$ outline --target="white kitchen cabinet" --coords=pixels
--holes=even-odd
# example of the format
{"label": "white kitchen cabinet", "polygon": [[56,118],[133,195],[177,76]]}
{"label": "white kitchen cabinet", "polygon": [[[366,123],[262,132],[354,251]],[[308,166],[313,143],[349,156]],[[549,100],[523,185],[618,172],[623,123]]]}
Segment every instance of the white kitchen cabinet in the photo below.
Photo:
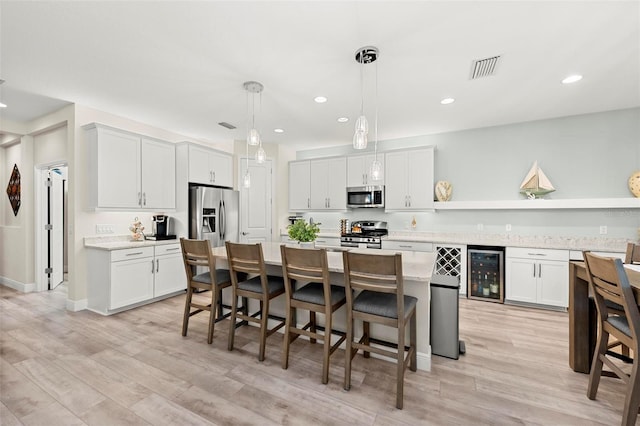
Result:
{"label": "white kitchen cabinet", "polygon": [[233,187],[233,162],[232,155],[189,143],[189,182],[228,187]]}
{"label": "white kitchen cabinet", "polygon": [[386,169],[385,176],[386,187],[385,192],[385,209],[397,211],[410,210],[423,210],[432,209],[434,205],[433,196],[433,184],[434,156],[433,147],[426,148],[389,152],[385,154],[385,165]]}
{"label": "white kitchen cabinet", "polygon": [[382,249],[385,250],[411,251],[426,252],[433,252],[433,244],[429,242],[409,241],[405,241],[382,239]]}
{"label": "white kitchen cabinet", "polygon": [[563,308],[568,308],[568,298],[569,252],[565,250],[537,249],[507,247],[505,266],[506,271],[505,298],[507,302],[517,302]]}
{"label": "white kitchen cabinet", "polygon": [[346,157],[340,157],[338,158],[322,159],[310,161],[310,209],[315,211],[320,210],[346,210]]}
{"label": "white kitchen cabinet", "polygon": [[294,212],[309,210],[311,206],[310,205],[310,161],[293,161],[289,163],[289,211]]}
{"label": "white kitchen cabinet", "polygon": [[155,261],[154,284],[154,297],[158,297],[186,289],[186,276],[181,249],[179,244],[172,244],[170,245],[161,245],[155,247]]}
{"label": "white kitchen cabinet", "polygon": [[105,315],[111,314],[132,307],[151,302],[186,289],[186,276],[179,244],[164,244],[153,246],[146,245],[139,248],[118,249],[110,251],[106,250],[92,249],[88,250],[89,281],[88,290],[88,308]]}
{"label": "white kitchen cabinet", "polygon": [[378,180],[373,180],[370,172],[372,163],[376,157],[373,155],[370,154],[366,155],[356,155],[347,157],[347,187],[374,185],[384,185],[384,154],[378,154],[378,160],[382,166],[382,179]]}
{"label": "white kitchen cabinet", "polygon": [[84,127],[88,143],[89,208],[122,209],[175,209],[175,144],[144,137],[136,134],[94,123]]}

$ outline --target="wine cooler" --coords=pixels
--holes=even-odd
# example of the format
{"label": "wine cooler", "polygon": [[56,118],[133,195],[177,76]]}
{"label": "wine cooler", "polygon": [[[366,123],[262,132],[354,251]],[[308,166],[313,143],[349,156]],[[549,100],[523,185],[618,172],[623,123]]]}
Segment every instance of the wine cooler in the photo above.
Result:
{"label": "wine cooler", "polygon": [[483,300],[500,303],[504,303],[504,247],[499,247],[469,246],[467,252],[468,267],[467,270],[467,293],[469,298]]}

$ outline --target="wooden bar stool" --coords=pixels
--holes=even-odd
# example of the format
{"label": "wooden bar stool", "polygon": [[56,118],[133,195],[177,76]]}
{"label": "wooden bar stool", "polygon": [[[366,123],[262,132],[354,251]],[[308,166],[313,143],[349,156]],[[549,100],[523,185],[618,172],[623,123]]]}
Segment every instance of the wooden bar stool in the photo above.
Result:
{"label": "wooden bar stool", "polygon": [[627,245],[625,260],[625,264],[640,264],[640,244],[635,244],[630,241]]}
{"label": "wooden bar stool", "polygon": [[[236,319],[239,318],[244,321],[256,323],[260,325],[259,361],[263,361],[265,357],[266,338],[281,328],[285,326],[285,319],[269,315],[269,303],[271,299],[285,293],[284,282],[283,278],[267,275],[261,244],[239,244],[226,241],[227,258],[231,275],[232,291],[231,319],[228,344],[228,351],[233,350],[236,325]],[[238,309],[238,297],[254,299],[260,301],[260,309],[253,314],[249,314],[247,305]],[[268,318],[279,320],[272,329],[268,329]]]}
{"label": "wooden bar stool", "polygon": [[[401,254],[383,255],[343,252],[344,273],[347,303],[347,328],[344,390],[350,389],[352,359],[361,348],[364,352],[364,357],[367,358],[371,352],[395,359],[397,364],[397,378],[396,408],[403,409],[403,392],[404,376],[407,366],[414,372],[417,368],[416,335],[416,310],[417,298],[404,295],[402,261]],[[397,344],[372,338],[370,334],[370,322],[397,328]],[[354,342],[354,319],[363,320],[363,335],[358,342]],[[410,339],[409,347],[405,347],[405,333],[408,325]],[[370,345],[373,343],[398,349],[393,351]],[[361,291],[354,299],[353,291]]]}
{"label": "wooden bar stool", "polygon": [[[231,286],[229,270],[215,268],[215,259],[212,254],[209,242],[205,240],[192,240],[180,238],[181,247],[187,280],[187,292],[183,320],[182,335],[186,337],[190,317],[201,312],[209,312],[208,344],[212,344],[215,322],[227,316],[222,315],[221,293],[224,288]],[[205,305],[193,302],[193,293],[195,289],[211,291],[211,302]],[[203,267],[207,269],[205,272],[197,273],[196,267]],[[218,312],[216,317],[216,309]]]}
{"label": "wooden bar stool", "polygon": [[[590,373],[587,395],[589,399],[595,399],[601,375],[617,377],[624,381],[627,386],[622,419],[622,425],[635,425],[640,404],[640,380],[639,361],[637,355],[633,360],[630,375],[624,371],[609,358],[608,345],[609,335],[613,336],[624,345],[633,350],[634,355],[638,353],[639,347],[638,335],[640,331],[640,312],[621,260],[617,259],[601,257],[588,252],[584,252],[585,263],[590,286],[593,293],[598,314],[598,336]],[[613,314],[608,307],[607,301],[623,306],[623,315]],[[607,366],[612,371],[603,371],[603,365]]]}
{"label": "wooden bar stool", "polygon": [[[282,368],[287,370],[288,364],[290,343],[302,335],[309,337],[314,344],[317,339],[323,341],[323,357],[322,384],[328,383],[330,357],[345,339],[343,332],[336,343],[331,346],[332,324],[332,316],[334,312],[346,303],[345,290],[342,286],[331,285],[327,263],[326,249],[306,249],[287,247],[281,244],[281,255],[286,297],[286,322],[283,343]],[[298,327],[296,323],[296,315],[297,309],[304,309],[309,311],[309,322],[302,327]],[[316,313],[324,314],[325,318],[324,333],[318,333],[316,322]],[[305,284],[296,290],[294,285],[295,281]]]}

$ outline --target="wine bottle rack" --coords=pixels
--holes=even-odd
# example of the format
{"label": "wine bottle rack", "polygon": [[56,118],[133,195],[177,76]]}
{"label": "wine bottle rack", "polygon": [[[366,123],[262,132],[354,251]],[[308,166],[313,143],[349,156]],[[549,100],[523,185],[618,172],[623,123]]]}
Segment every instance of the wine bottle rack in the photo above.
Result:
{"label": "wine bottle rack", "polygon": [[442,245],[436,245],[436,262],[434,274],[445,275],[460,277],[461,287],[460,294],[466,294],[466,246]]}

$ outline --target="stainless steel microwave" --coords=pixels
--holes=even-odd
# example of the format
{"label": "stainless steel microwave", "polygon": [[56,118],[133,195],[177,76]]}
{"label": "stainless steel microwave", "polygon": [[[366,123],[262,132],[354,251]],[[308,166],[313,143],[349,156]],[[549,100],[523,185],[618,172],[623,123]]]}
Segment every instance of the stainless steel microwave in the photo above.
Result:
{"label": "stainless steel microwave", "polygon": [[347,187],[347,207],[352,208],[384,208],[385,196],[384,186],[361,186],[357,187]]}

